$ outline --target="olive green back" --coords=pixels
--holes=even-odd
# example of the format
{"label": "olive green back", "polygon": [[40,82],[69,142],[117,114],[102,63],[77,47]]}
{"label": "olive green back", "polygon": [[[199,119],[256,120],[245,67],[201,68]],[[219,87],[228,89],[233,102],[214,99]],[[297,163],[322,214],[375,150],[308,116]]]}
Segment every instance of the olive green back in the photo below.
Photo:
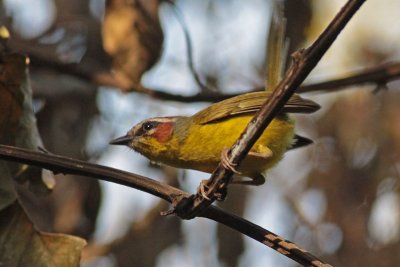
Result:
{"label": "olive green back", "polygon": [[[229,117],[257,112],[268,98],[270,97],[271,93],[270,91],[262,91],[260,92],[256,92],[248,93],[227,99],[223,101],[214,104],[193,115],[193,122],[197,124],[205,124],[225,119]],[[301,98],[299,95],[295,94],[288,101],[283,108],[282,112],[293,113],[313,113],[321,107],[313,101]]]}

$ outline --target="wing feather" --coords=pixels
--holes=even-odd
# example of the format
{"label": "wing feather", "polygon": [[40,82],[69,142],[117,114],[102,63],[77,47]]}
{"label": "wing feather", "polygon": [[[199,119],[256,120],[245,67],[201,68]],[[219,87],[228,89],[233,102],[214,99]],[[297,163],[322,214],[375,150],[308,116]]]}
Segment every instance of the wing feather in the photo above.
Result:
{"label": "wing feather", "polygon": [[[193,116],[193,122],[199,124],[206,124],[227,118],[233,116],[245,114],[249,114],[257,112],[271,94],[269,91],[262,91],[260,92],[256,92],[248,93],[227,99],[212,105],[200,111]],[[314,112],[320,108],[320,106],[314,102],[303,98],[296,94],[294,94],[285,105],[282,111],[290,113],[310,113]]]}

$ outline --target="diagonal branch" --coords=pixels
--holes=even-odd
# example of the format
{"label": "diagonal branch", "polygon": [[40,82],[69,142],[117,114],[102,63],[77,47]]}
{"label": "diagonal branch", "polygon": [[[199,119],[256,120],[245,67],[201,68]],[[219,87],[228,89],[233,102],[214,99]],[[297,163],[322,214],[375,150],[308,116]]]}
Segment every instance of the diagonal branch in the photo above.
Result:
{"label": "diagonal branch", "polygon": [[[71,158],[64,157],[52,154],[35,151],[4,145],[0,145],[0,159],[27,164],[66,174],[75,174],[116,183],[140,190],[161,198],[171,203],[182,197],[188,197],[189,194],[181,190],[146,177],[112,168],[91,163]],[[210,206],[202,213],[201,217],[207,218],[223,224],[267,246],[292,259],[303,266],[322,267],[331,267],[331,265],[325,263],[305,250],[275,234],[261,227],[235,215],[214,206]]]}
{"label": "diagonal branch", "polygon": [[[277,114],[316,65],[334,41],[338,35],[352,17],[366,0],[349,0],[332,21],[325,30],[309,48],[297,51],[292,55],[293,61],[284,78],[278,85],[269,98],[250,122],[235,144],[232,147],[228,153],[229,159],[233,166],[237,166],[245,157],[255,142],[260,137],[264,130]],[[225,194],[227,185],[231,180],[233,174],[232,170],[227,169],[220,163],[210,178],[206,183],[206,193],[199,192],[189,198],[179,202],[174,211],[180,217],[189,219],[194,217],[201,213],[218,198],[221,194]]]}

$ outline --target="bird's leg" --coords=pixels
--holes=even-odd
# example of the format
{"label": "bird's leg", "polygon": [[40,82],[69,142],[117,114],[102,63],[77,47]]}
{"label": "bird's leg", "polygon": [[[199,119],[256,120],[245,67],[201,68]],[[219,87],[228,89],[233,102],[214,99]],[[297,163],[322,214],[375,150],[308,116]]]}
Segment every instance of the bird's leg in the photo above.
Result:
{"label": "bird's leg", "polygon": [[[235,168],[236,164],[233,164],[229,159],[227,154],[228,150],[229,149],[224,149],[221,154],[221,163],[223,167],[230,170],[234,173],[241,174]],[[208,200],[212,200],[207,196],[207,192],[209,188],[207,184],[208,180],[202,180],[197,190],[200,195],[205,199]],[[226,183],[222,184],[220,189],[213,195],[215,196],[217,200],[222,200],[225,198],[227,190],[226,189]]]}
{"label": "bird's leg", "polygon": [[[249,151],[247,156],[246,158],[250,160],[262,160],[264,161],[269,159],[272,157],[273,153],[268,147],[264,146],[258,146],[257,148],[257,152],[253,151]],[[252,179],[250,180],[241,180],[235,179],[231,182],[232,184],[249,185],[254,185],[254,186],[263,184],[265,181],[265,177],[260,173],[255,172],[248,176]]]}
{"label": "bird's leg", "polygon": [[273,156],[273,153],[268,147],[264,146],[259,146],[257,150],[259,151],[257,152],[253,151],[249,151],[248,154],[248,158],[258,159],[267,160]]}

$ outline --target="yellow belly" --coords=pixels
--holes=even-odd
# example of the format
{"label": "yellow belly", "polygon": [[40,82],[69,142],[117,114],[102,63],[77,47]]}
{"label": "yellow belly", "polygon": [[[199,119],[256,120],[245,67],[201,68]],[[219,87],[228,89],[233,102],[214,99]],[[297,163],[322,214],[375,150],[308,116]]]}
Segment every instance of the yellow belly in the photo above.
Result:
{"label": "yellow belly", "polygon": [[[202,125],[192,125],[187,134],[187,138],[181,142],[180,149],[175,156],[175,158],[168,164],[181,168],[193,169],[206,172],[212,172],[220,161],[223,149],[230,148],[239,137],[253,116],[238,116],[223,121]],[[294,126],[293,121],[286,116],[279,118],[275,118],[254,145],[250,151],[261,154],[268,150],[272,151],[272,156],[267,159],[262,159],[251,157],[247,157],[238,168],[244,175],[254,173],[261,173],[276,164],[282,157],[284,153],[291,143],[294,135]]]}

